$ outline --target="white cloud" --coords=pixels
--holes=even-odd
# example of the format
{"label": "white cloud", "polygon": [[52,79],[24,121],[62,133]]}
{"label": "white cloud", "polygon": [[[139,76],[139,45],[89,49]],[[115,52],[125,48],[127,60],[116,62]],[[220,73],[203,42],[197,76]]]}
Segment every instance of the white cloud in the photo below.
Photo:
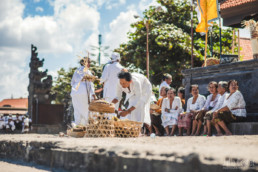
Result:
{"label": "white cloud", "polygon": [[45,10],[41,7],[36,7],[35,11],[38,12],[43,12]]}
{"label": "white cloud", "polygon": [[11,97],[11,93],[15,98],[22,97],[24,97],[28,95],[27,91],[28,81],[27,77],[28,79],[29,68],[25,69],[26,63],[26,59],[30,52],[19,49],[7,48],[0,48],[0,58],[1,62],[0,66],[1,70],[0,75],[0,88],[1,98]]}
{"label": "white cloud", "polygon": [[[98,32],[98,26],[100,18],[100,14],[95,7],[91,7],[81,0],[75,3],[71,0],[60,0],[52,1],[51,3],[54,7],[54,16],[29,16],[23,19],[23,12],[25,7],[21,0],[0,0],[0,58],[1,62],[0,67],[0,99],[8,97],[12,94],[16,97],[27,95],[28,78],[29,68],[25,62],[30,57],[30,44],[36,45],[42,54],[50,55],[51,58],[60,57],[64,58],[63,55],[75,57],[76,53],[84,48],[83,45],[87,36],[93,32]],[[64,67],[70,64],[63,64]],[[77,60],[69,60],[74,62]],[[18,84],[20,86],[16,88]]]}
{"label": "white cloud", "polygon": [[160,4],[155,0],[141,0],[139,3],[139,7],[138,5],[139,9],[139,10],[144,11],[144,10],[149,8],[149,6],[159,6]]}
{"label": "white cloud", "polygon": [[130,26],[131,23],[135,22],[134,14],[135,16],[137,13],[137,12],[133,10],[129,10],[126,12],[121,12],[118,17],[111,22],[109,26],[110,28],[110,32],[106,34],[105,35],[104,39],[104,43],[111,45],[110,47],[110,51],[112,51],[116,48],[118,48],[121,43],[126,43],[128,40],[127,33],[130,31],[132,31],[132,29]]}
{"label": "white cloud", "polygon": [[[99,52],[91,50],[90,45],[98,46],[98,41],[100,14],[98,11],[101,7],[108,9],[116,8],[122,11],[119,7],[126,4],[126,0],[65,0],[47,0],[54,10],[53,16],[30,16],[23,18],[25,6],[22,0],[0,0],[0,58],[1,62],[0,67],[0,99],[8,97],[12,94],[16,97],[27,95],[28,77],[29,70],[28,63],[30,56],[30,45],[33,44],[38,47],[40,58],[45,57],[45,64],[57,61],[58,65],[55,69],[51,69],[48,73],[54,75],[60,67],[73,67],[77,60],[76,56],[83,50],[89,50],[93,53],[97,54]],[[120,43],[124,43],[128,40],[127,35],[131,28],[130,24],[136,21],[132,15],[137,14],[136,10],[142,11],[151,5],[155,4],[156,0],[142,0],[136,5],[131,5],[124,9],[125,11],[120,13],[109,25],[109,27],[103,35],[103,45],[110,45],[110,51],[119,47]],[[33,0],[34,4],[40,2],[40,0]],[[102,63],[108,60],[102,58]],[[39,12],[43,10],[38,9]]]}

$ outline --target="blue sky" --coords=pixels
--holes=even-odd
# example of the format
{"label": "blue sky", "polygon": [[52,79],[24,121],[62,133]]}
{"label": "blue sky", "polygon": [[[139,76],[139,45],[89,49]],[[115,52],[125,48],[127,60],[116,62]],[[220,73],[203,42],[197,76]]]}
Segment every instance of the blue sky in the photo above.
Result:
{"label": "blue sky", "polygon": [[[102,34],[102,42],[104,46],[109,46],[109,54],[122,43],[128,42],[127,32],[131,31],[130,24],[137,21],[133,16],[136,15],[142,15],[142,12],[151,5],[156,6],[159,4],[154,0],[0,0],[0,58],[1,62],[0,67],[0,99],[10,98],[12,94],[14,98],[24,97],[28,96],[27,88],[28,82],[29,65],[31,53],[30,47],[32,43],[37,46],[39,58],[45,58],[44,66],[42,70],[48,69],[48,73],[55,77],[57,74],[56,72],[62,67],[66,68],[77,66],[79,58],[76,55],[82,56],[86,55],[86,50],[96,54],[91,48],[92,45],[98,45],[98,34]],[[106,62],[110,59],[102,57],[101,64]]]}
{"label": "blue sky", "polygon": [[[0,59],[2,63],[0,65],[0,99],[10,98],[12,94],[14,98],[24,97],[28,96],[27,88],[28,82],[29,65],[31,54],[31,44],[37,45],[39,58],[44,58],[45,60],[42,70],[48,69],[48,73],[55,77],[57,76],[57,71],[62,67],[66,68],[77,66],[79,59],[77,56],[85,56],[87,51],[94,53],[98,53],[90,47],[98,45],[98,35],[102,33],[102,45],[110,47],[108,51],[109,54],[122,43],[127,42],[127,34],[131,29],[130,24],[136,21],[134,15],[141,15],[143,11],[151,5],[157,5],[156,0],[0,0]],[[101,64],[106,62],[110,59],[102,57]]]}

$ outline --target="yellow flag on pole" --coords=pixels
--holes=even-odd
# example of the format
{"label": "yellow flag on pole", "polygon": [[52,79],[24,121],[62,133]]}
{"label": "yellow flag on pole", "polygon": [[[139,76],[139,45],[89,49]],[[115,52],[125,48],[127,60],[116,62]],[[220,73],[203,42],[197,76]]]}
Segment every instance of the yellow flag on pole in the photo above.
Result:
{"label": "yellow flag on pole", "polygon": [[196,32],[205,32],[205,34],[208,30],[207,28],[210,26],[207,24],[219,18],[218,9],[218,0],[197,0],[197,4],[201,14],[201,21],[198,25],[196,29]]}

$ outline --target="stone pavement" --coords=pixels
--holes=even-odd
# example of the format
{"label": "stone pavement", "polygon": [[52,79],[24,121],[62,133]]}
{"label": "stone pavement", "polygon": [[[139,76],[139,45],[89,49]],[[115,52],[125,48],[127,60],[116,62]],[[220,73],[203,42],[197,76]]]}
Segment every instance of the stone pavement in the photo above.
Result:
{"label": "stone pavement", "polygon": [[254,171],[258,170],[258,135],[231,136],[211,137],[202,136],[196,137],[159,137],[153,138],[149,137],[129,138],[81,138],[59,137],[55,135],[25,134],[16,134],[12,135],[0,135],[0,158],[17,159],[57,168],[64,169],[70,171],[91,171],[116,172],[120,171],[133,172],[141,172],[146,171],[150,172],[159,171],[165,172],[182,171],[207,171],[211,172],[226,171]]}

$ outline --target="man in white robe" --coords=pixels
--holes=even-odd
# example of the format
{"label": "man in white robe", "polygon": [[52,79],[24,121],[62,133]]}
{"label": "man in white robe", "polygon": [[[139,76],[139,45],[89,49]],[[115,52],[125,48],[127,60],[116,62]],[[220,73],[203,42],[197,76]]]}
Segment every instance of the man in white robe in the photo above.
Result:
{"label": "man in white robe", "polygon": [[101,83],[105,84],[104,85],[103,92],[103,98],[110,103],[112,102],[112,100],[116,97],[116,93],[117,85],[119,82],[118,76],[117,76],[121,71],[123,68],[124,67],[120,65],[120,54],[115,52],[112,55],[110,64],[106,65],[102,73],[101,79]]}
{"label": "man in white robe", "polygon": [[[88,115],[89,111],[88,109],[90,101],[95,98],[94,90],[94,86],[92,82],[86,81],[82,81],[83,78],[86,74],[91,75],[93,75],[92,74],[89,69],[90,65],[90,60],[88,57],[88,61],[87,66],[84,66],[83,62],[81,60],[81,67],[79,67],[74,73],[71,82],[72,90],[71,88],[71,93],[72,101],[74,109],[74,114],[75,124],[77,125],[81,124],[82,125],[86,125],[88,121]],[[86,71],[85,67],[88,68]]]}
{"label": "man in white robe", "polygon": [[120,72],[118,76],[119,80],[119,84],[117,86],[117,93],[116,97],[112,102],[112,103],[116,103],[120,101],[122,97],[122,92],[126,92],[126,97],[125,102],[129,101],[129,104],[127,108],[127,110],[121,112],[119,116],[126,117],[130,120],[135,121],[142,122],[150,125],[151,121],[150,120],[150,103],[152,92],[152,86],[148,79],[143,75],[142,74],[134,73],[130,74],[129,72]]}

